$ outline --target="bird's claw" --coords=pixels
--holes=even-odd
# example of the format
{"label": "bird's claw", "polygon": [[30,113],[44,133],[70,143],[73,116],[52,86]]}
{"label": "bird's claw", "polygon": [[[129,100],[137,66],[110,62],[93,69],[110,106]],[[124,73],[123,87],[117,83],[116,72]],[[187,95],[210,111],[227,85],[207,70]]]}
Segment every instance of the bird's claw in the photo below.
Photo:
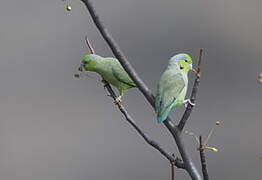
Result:
{"label": "bird's claw", "polygon": [[122,96],[118,96],[115,100],[115,104],[121,104],[122,100],[122,98],[121,100]]}
{"label": "bird's claw", "polygon": [[122,101],[121,97],[122,99],[122,96],[118,96],[115,100],[115,104],[121,109],[123,108]]}
{"label": "bird's claw", "polygon": [[184,102],[185,107],[189,106],[188,105],[189,103],[192,107],[193,106],[197,105],[190,100],[191,99],[186,99]]}

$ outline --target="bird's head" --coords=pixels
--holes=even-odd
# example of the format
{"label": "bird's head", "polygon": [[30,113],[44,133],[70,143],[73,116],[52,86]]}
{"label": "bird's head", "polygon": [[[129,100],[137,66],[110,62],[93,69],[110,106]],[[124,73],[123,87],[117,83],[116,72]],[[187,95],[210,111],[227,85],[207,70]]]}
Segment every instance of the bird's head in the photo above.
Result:
{"label": "bird's head", "polygon": [[92,46],[87,37],[86,38],[86,43],[88,47],[89,51],[90,49],[90,54],[88,54],[84,56],[83,57],[80,62],[81,62],[81,64],[79,68],[77,69],[81,72],[85,70],[86,71],[94,71],[97,63],[97,60],[101,58],[101,56],[96,55],[94,50]]}
{"label": "bird's head", "polygon": [[174,56],[170,59],[170,65],[175,65],[179,66],[180,70],[184,72],[189,72],[187,71],[191,70],[195,71],[192,66],[192,59],[188,54],[182,53],[180,54],[178,54]]}
{"label": "bird's head", "polygon": [[102,57],[95,54],[89,54],[84,56],[83,57],[80,62],[81,62],[81,64],[79,68],[79,71],[84,71],[82,70],[89,71],[93,71],[95,69],[97,62],[97,60],[101,58]]}

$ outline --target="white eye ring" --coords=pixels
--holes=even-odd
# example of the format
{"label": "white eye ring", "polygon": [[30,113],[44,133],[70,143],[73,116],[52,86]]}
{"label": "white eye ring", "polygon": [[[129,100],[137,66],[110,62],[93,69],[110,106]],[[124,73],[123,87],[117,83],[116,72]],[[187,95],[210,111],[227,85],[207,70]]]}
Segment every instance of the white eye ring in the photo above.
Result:
{"label": "white eye ring", "polygon": [[188,60],[186,59],[183,61],[188,62]]}

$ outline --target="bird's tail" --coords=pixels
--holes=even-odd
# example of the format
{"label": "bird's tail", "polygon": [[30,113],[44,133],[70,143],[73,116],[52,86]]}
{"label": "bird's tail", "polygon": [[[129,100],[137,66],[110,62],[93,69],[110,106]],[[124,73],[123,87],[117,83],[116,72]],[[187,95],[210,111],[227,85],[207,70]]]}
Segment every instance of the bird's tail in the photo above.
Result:
{"label": "bird's tail", "polygon": [[160,123],[166,120],[167,116],[157,116],[157,122]]}
{"label": "bird's tail", "polygon": [[159,112],[157,112],[157,122],[160,123],[166,120],[169,114],[173,107],[174,106],[169,105],[171,106],[169,106],[165,109]]}

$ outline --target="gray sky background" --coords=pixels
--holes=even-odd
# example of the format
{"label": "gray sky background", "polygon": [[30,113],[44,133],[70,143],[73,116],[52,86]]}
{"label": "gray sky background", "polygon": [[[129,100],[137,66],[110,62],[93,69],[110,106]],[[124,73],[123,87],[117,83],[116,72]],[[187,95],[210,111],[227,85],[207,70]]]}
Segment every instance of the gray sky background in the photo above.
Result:
{"label": "gray sky background", "polygon": [[[19,1],[1,0],[0,13],[0,87],[0,179],[7,180],[131,180],[137,179],[150,180],[169,179],[169,164],[159,153],[147,145],[125,121],[103,89],[98,76],[94,75],[94,79],[88,78],[77,80],[73,78],[82,56],[87,52],[84,42],[84,36],[88,35],[98,53],[103,56],[113,56],[94,26],[83,4],[78,0],[63,2],[59,0],[27,0]],[[261,9],[262,1],[258,0],[161,0],[95,0],[94,4],[102,19],[133,65],[150,88],[155,91],[157,82],[170,57],[179,52],[187,52],[196,60],[200,46],[205,49],[202,80],[197,99],[197,104],[185,129],[205,136],[216,120],[220,120],[222,123],[210,140],[210,144],[218,147],[219,153],[206,152],[211,179],[260,180],[262,164],[260,158],[262,154],[262,117],[262,85],[257,83],[257,75],[262,69],[261,53],[262,49],[262,13]],[[132,89],[125,94],[124,103],[139,125],[153,138],[162,144],[166,149],[177,154],[172,138],[163,126],[156,123],[154,112],[137,89]],[[191,137],[185,136],[184,139],[193,159],[200,169],[196,144]],[[171,115],[176,121],[180,118],[184,108],[182,106]],[[180,169],[177,173],[177,179],[191,179]],[[71,12],[64,11],[67,2],[73,7]]]}

